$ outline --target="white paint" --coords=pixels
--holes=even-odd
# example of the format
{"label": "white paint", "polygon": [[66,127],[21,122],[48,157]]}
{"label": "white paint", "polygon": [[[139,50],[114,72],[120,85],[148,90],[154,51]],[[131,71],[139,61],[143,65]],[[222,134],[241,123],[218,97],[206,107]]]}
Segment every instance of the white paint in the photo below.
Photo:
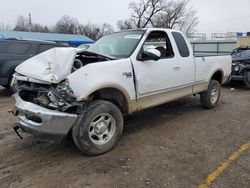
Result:
{"label": "white paint", "polygon": [[[130,58],[124,59],[114,60],[103,62],[92,63],[85,66],[71,74],[72,65],[76,54],[76,50],[72,48],[56,48],[43,53],[28,60],[16,68],[16,72],[32,78],[52,83],[58,83],[67,77],[71,87],[78,101],[87,99],[89,95],[99,89],[108,88],[114,88],[118,89],[126,95],[131,101],[136,100],[136,95],[139,99],[148,96],[164,93],[171,90],[172,92],[176,88],[188,88],[182,96],[186,96],[193,93],[193,87],[198,83],[204,83],[204,87],[215,72],[219,70],[223,71],[224,76],[229,76],[231,72],[231,56],[217,56],[198,58],[194,58],[193,55],[191,46],[188,42],[188,47],[190,51],[190,56],[185,58],[181,57],[171,33],[174,30],[160,29],[153,29],[147,29],[147,30],[137,47]],[[137,56],[149,33],[156,30],[166,32],[169,37],[174,53],[174,57],[165,59],[161,59],[157,61],[138,61]],[[133,75],[133,67],[135,74],[135,78],[128,76],[129,74]],[[136,85],[138,93],[136,94],[134,79],[136,79]]]}
{"label": "white paint", "polygon": [[116,88],[121,90],[130,97],[131,100],[135,100],[135,91],[134,86],[133,77],[128,77],[124,74],[129,72],[132,74],[133,70],[132,69],[131,62],[129,58],[124,59],[102,62],[89,64],[80,69],[67,77],[70,83],[70,87],[71,87],[78,100],[86,99],[91,93],[99,89],[106,88]]}
{"label": "white paint", "polygon": [[158,50],[151,48],[152,49],[148,49],[147,52],[151,53],[158,57],[159,59],[161,56],[161,52]]}
{"label": "white paint", "polygon": [[60,82],[68,76],[71,72],[72,67],[76,53],[76,49],[75,48],[63,47],[57,47],[44,52],[25,61],[23,63],[16,67],[15,71],[23,75],[43,81],[53,83],[58,83]]}

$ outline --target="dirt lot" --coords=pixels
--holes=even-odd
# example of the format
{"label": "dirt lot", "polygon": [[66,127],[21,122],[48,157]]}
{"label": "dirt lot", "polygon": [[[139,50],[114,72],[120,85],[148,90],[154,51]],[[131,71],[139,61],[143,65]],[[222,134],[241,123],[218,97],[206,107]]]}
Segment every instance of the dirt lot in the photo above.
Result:
{"label": "dirt lot", "polygon": [[[37,141],[33,136],[27,136],[21,141],[12,130],[11,126],[16,119],[6,112],[11,109],[13,103],[7,91],[1,88],[0,90],[0,187],[116,187],[186,187],[198,187],[207,177],[244,144],[250,141],[250,91],[238,88],[234,91],[224,87],[220,104],[216,109],[208,111],[201,108],[198,97],[187,98],[146,111],[138,114],[126,122],[126,129],[121,140],[115,149],[103,155],[95,157],[88,157],[83,155],[69,142],[64,142],[60,144],[54,144]],[[250,187],[250,150],[246,150],[219,176],[214,181],[211,187]]]}

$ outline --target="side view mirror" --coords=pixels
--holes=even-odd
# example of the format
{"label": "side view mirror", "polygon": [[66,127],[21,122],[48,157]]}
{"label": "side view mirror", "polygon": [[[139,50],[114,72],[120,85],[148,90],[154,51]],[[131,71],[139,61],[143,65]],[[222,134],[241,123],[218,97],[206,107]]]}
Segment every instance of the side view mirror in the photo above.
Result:
{"label": "side view mirror", "polygon": [[143,56],[144,58],[142,59],[152,60],[156,61],[160,59],[161,55],[161,52],[159,50],[155,49],[150,49],[148,50],[143,52]]}

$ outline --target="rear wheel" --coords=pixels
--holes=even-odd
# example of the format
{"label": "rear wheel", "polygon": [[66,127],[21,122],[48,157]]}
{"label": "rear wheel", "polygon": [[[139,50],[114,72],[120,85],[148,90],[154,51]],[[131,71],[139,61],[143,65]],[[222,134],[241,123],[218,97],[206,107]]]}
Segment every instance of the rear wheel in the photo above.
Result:
{"label": "rear wheel", "polygon": [[93,102],[88,106],[85,114],[79,116],[79,117],[72,129],[72,137],[75,144],[83,153],[91,155],[96,155],[104,153],[110,150],[115,146],[122,134],[123,130],[123,117],[121,112],[118,107],[111,103],[107,101],[102,100],[98,100]]}
{"label": "rear wheel", "polygon": [[250,70],[245,71],[245,72],[244,76],[245,74],[245,78],[244,82],[247,88],[250,89]]}
{"label": "rear wheel", "polygon": [[211,109],[215,107],[217,104],[220,98],[221,91],[221,87],[219,82],[215,80],[211,80],[209,84],[208,90],[204,92],[201,93],[200,98],[202,106],[207,109]]}

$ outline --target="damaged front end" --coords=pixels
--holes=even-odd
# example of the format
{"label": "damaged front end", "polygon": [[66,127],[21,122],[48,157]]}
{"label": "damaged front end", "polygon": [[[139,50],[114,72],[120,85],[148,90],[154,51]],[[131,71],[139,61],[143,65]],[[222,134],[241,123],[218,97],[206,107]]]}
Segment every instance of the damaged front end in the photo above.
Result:
{"label": "damaged front end", "polygon": [[52,110],[56,110],[64,112],[73,113],[77,114],[84,104],[84,101],[78,102],[77,102],[75,97],[71,89],[67,80],[67,79],[58,84],[44,84],[31,82],[23,81],[18,81],[17,88],[19,92],[20,97],[24,100]]}
{"label": "damaged front end", "polygon": [[86,104],[86,101],[82,99],[79,101],[74,94],[67,79],[67,77],[86,65],[92,63],[111,60],[112,58],[86,51],[78,51],[73,48],[54,48],[31,58],[18,66],[14,75],[15,85],[18,91],[14,96],[16,102],[15,109],[13,114],[17,116],[19,120],[19,123],[14,125],[14,129],[16,133],[19,128],[23,130],[39,137],[46,135],[45,137],[49,139],[55,137],[64,138],[69,132],[80,113],[84,113]]}
{"label": "damaged front end", "polygon": [[[13,125],[14,130],[18,133],[18,128],[24,131],[32,134],[43,140],[61,141],[62,139],[66,137],[77,118],[79,113],[83,112],[85,105],[85,101],[77,102],[68,84],[67,80],[63,81],[58,84],[48,84],[17,80],[17,88],[19,92],[13,95],[16,102],[15,107],[14,114],[19,118],[19,123]],[[19,138],[21,136],[18,134]]]}
{"label": "damaged front end", "polygon": [[14,97],[16,101],[15,114],[17,114],[20,123],[14,125],[13,129],[14,128],[17,133],[17,129],[20,129],[24,131],[32,134],[44,140],[60,141],[66,137],[72,126],[77,119],[77,115],[75,114],[66,113],[48,109],[37,105],[33,103],[24,100],[17,94],[15,94]]}

